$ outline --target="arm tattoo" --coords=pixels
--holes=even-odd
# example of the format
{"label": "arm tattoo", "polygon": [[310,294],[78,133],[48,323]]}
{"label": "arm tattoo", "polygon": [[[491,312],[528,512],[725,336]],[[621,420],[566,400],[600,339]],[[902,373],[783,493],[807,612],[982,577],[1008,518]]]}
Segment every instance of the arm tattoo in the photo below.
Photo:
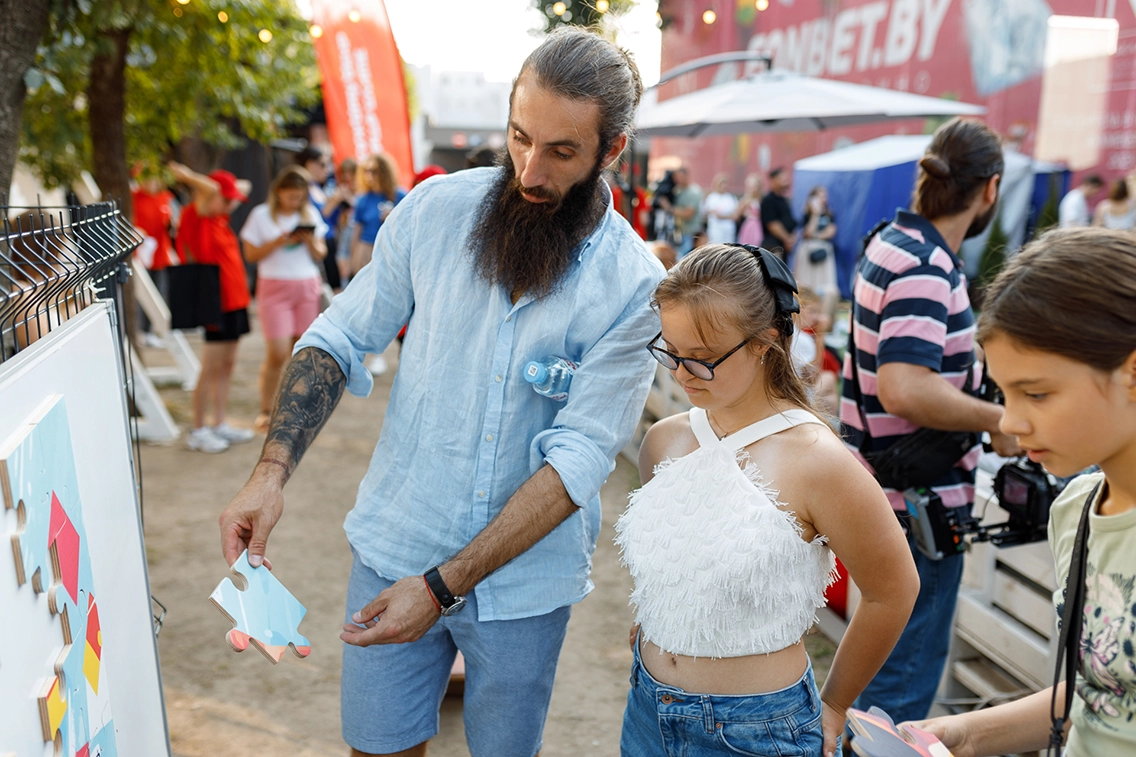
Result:
{"label": "arm tattoo", "polygon": [[294,356],[284,370],[264,448],[263,455],[279,459],[287,464],[287,475],[290,476],[309,446],[326,422],[342,397],[346,384],[346,377],[335,360],[326,352],[317,348],[305,348]]}

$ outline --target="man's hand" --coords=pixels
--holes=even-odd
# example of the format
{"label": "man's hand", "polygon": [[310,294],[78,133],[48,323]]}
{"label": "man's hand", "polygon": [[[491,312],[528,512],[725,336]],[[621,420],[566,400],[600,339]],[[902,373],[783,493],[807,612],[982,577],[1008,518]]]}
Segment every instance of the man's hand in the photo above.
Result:
{"label": "man's hand", "polygon": [[1016,457],[1024,454],[1024,450],[1020,447],[1016,436],[1011,436],[998,432],[990,432],[991,446],[996,453],[1003,457]]}
{"label": "man's hand", "polygon": [[346,643],[359,646],[413,642],[421,638],[441,617],[423,577],[418,575],[403,578],[385,590],[352,617],[353,623],[345,624],[340,638]]}
{"label": "man's hand", "polygon": [[264,561],[270,569],[271,564],[264,560],[267,538],[282,515],[283,503],[282,484],[270,473],[254,472],[253,476],[219,517],[223,555],[228,565],[232,565],[246,548],[249,553],[249,564],[257,568]]}
{"label": "man's hand", "polygon": [[975,757],[976,753],[974,744],[970,743],[970,735],[963,719],[957,716],[945,716],[922,721],[903,723],[897,727],[902,731],[903,727],[909,725],[932,734],[942,742],[951,752],[954,757]]}

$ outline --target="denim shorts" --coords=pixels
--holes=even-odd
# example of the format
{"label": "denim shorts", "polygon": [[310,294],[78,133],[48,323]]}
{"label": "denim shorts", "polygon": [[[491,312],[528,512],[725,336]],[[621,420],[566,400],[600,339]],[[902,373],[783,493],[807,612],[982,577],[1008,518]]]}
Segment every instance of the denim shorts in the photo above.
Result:
{"label": "denim shorts", "polygon": [[[406,750],[435,736],[439,727],[439,710],[458,649],[465,657],[464,722],[469,752],[474,757],[532,757],[539,751],[559,654],[571,609],[565,606],[545,615],[515,620],[481,622],[477,618],[476,592],[469,592],[466,607],[453,616],[440,618],[424,637],[413,643],[360,647],[344,644],[341,686],[341,714],[343,737],[348,746],[365,753],[384,754]],[[347,619],[394,582],[374,572],[355,555],[347,596]]]}
{"label": "denim shorts", "polygon": [[821,757],[823,744],[822,723],[822,704],[814,680],[811,663],[798,681],[782,690],[752,695],[711,695],[692,693],[656,682],[643,666],[636,642],[629,691],[621,738],[621,757],[707,757],[711,755],[759,755],[763,757]]}

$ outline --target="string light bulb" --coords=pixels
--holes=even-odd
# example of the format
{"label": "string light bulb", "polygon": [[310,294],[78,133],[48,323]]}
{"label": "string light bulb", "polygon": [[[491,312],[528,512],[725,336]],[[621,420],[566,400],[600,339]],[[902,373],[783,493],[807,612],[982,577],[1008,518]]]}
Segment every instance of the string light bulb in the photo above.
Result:
{"label": "string light bulb", "polygon": [[273,35],[271,31],[265,28],[259,31],[257,35],[259,40],[263,43],[267,44],[273,39]]}
{"label": "string light bulb", "polygon": [[715,23],[717,17],[715,11],[708,9],[703,13],[702,18],[703,22],[708,25]]}
{"label": "string light bulb", "polygon": [[361,14],[359,10],[354,8],[348,12],[348,19],[353,23],[358,23],[361,19]]}
{"label": "string light bulb", "polygon": [[596,8],[596,11],[602,14],[607,12],[609,8],[609,4],[608,0],[597,0],[595,8]]}
{"label": "string light bulb", "polygon": [[229,19],[228,14],[224,11],[219,11],[217,15],[218,19],[221,23],[226,23]]}
{"label": "string light bulb", "polygon": [[177,2],[181,5],[187,5],[192,0],[177,0]]}
{"label": "string light bulb", "polygon": [[312,24],[309,28],[309,33],[312,38],[315,39],[321,38],[323,34],[323,30],[321,26],[317,24]]}
{"label": "string light bulb", "polygon": [[756,0],[755,6],[757,11],[763,11],[769,8],[769,0]]}
{"label": "string light bulb", "polygon": [[562,16],[566,11],[566,4],[563,2],[557,2],[552,6],[553,12],[556,16]]}

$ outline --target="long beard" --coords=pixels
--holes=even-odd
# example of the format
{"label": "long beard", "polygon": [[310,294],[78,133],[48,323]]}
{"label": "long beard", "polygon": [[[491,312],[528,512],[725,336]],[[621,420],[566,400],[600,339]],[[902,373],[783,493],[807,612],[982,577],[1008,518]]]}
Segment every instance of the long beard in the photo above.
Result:
{"label": "long beard", "polygon": [[539,300],[557,290],[575,257],[574,250],[597,225],[606,209],[600,183],[601,168],[598,160],[589,176],[573,186],[561,197],[543,188],[524,189],[527,194],[548,199],[543,203],[534,203],[524,199],[511,157],[506,150],[501,168],[480,207],[478,219],[470,237],[470,247],[478,276],[491,285],[500,285],[515,298],[527,293]]}

